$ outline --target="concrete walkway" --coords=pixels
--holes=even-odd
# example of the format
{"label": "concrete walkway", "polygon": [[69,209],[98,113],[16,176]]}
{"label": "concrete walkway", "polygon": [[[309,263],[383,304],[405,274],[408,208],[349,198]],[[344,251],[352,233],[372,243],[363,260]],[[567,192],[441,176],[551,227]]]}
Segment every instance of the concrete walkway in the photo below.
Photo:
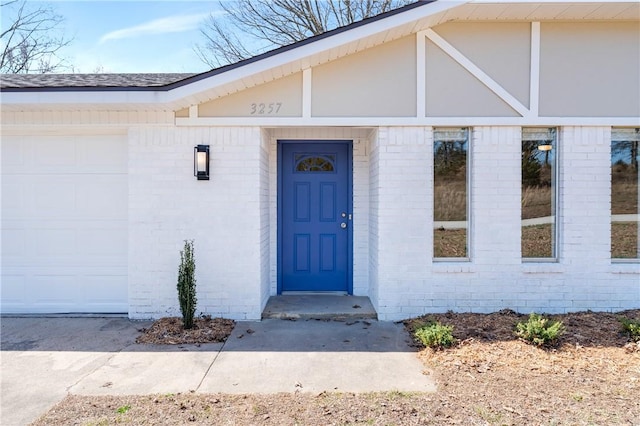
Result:
{"label": "concrete walkway", "polygon": [[270,319],[259,322],[239,322],[225,344],[162,346],[134,344],[139,329],[148,326],[150,322],[129,321],[123,318],[2,318],[0,363],[2,372],[0,380],[1,393],[0,425],[27,425],[44,413],[68,393],[83,395],[115,395],[188,392],[213,393],[252,393],[346,391],[356,392],[393,390],[434,392],[435,385],[429,376],[424,375],[422,365],[409,345],[409,337],[401,325],[367,319],[351,319],[343,321],[315,320],[282,320]]}

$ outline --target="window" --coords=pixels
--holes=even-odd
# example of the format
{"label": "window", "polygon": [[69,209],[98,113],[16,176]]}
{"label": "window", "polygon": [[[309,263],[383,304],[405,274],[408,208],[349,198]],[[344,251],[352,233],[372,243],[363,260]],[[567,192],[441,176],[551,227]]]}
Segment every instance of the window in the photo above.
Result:
{"label": "window", "polygon": [[640,129],[626,128],[614,128],[612,130],[611,151],[611,259],[636,259],[640,258],[639,254],[640,238],[638,227],[640,211],[638,202],[639,192],[639,184],[638,163],[640,159],[639,147],[640,135]]}
{"label": "window", "polygon": [[557,258],[557,231],[556,227],[557,207],[557,191],[556,187],[557,165],[557,141],[556,128],[523,128],[522,132],[521,231],[522,257],[530,260],[553,259]]}
{"label": "window", "polygon": [[333,154],[318,154],[316,155],[296,154],[295,159],[296,165],[295,172],[334,172],[334,164],[337,157]]}
{"label": "window", "polygon": [[468,258],[469,238],[469,218],[468,161],[469,131],[465,128],[435,128],[434,134],[434,258]]}

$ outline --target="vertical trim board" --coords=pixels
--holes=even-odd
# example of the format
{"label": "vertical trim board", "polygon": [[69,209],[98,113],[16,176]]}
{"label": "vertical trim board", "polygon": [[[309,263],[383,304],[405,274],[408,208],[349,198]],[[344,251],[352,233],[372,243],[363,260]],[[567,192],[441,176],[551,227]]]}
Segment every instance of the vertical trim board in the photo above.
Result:
{"label": "vertical trim board", "polygon": [[539,94],[540,72],[540,40],[541,42],[540,22],[531,22],[531,46],[530,79],[530,103],[529,108],[530,112],[527,116],[531,117],[539,117]]}
{"label": "vertical trim board", "polygon": [[416,102],[417,100],[416,109],[416,116],[423,119],[426,115],[426,31],[421,31],[416,34],[417,39],[416,42]]}
{"label": "vertical trim board", "polygon": [[302,77],[302,118],[311,118],[311,109],[312,101],[311,103],[312,93],[312,68],[308,68],[303,70]]}

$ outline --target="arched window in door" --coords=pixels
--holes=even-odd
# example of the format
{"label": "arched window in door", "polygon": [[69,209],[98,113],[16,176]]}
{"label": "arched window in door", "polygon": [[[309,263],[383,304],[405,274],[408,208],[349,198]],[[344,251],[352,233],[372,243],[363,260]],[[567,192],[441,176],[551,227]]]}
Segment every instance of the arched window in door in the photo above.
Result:
{"label": "arched window in door", "polygon": [[335,172],[335,165],[336,156],[333,154],[296,154],[295,159],[295,172]]}

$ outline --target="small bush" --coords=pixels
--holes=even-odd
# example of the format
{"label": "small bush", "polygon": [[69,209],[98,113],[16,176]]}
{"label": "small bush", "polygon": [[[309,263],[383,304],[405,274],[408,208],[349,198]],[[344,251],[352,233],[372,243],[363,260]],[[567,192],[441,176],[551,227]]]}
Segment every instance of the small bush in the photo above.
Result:
{"label": "small bush", "polygon": [[117,409],[117,412],[120,414],[124,414],[128,412],[131,408],[131,405],[127,404],[127,405],[122,406]]}
{"label": "small bush", "polygon": [[196,294],[195,263],[193,255],[193,241],[185,240],[184,250],[180,252],[181,261],[179,267],[177,287],[180,307],[183,319],[183,323],[184,329],[189,329],[193,328],[197,301]]}
{"label": "small bush", "polygon": [[551,322],[547,319],[537,314],[532,313],[526,322],[519,322],[516,326],[516,335],[520,338],[526,341],[534,344],[538,346],[549,345],[555,342],[560,335],[564,333],[564,328],[563,323],[559,321]]}
{"label": "small bush", "polygon": [[453,326],[449,326],[443,325],[438,322],[425,325],[419,328],[415,331],[415,336],[421,341],[424,346],[437,349],[440,348],[446,348],[452,346],[455,340],[452,334],[453,330]]}
{"label": "small bush", "polygon": [[628,334],[631,339],[636,342],[640,342],[640,320],[632,320],[625,318],[620,318],[620,323],[621,321],[623,331]]}

